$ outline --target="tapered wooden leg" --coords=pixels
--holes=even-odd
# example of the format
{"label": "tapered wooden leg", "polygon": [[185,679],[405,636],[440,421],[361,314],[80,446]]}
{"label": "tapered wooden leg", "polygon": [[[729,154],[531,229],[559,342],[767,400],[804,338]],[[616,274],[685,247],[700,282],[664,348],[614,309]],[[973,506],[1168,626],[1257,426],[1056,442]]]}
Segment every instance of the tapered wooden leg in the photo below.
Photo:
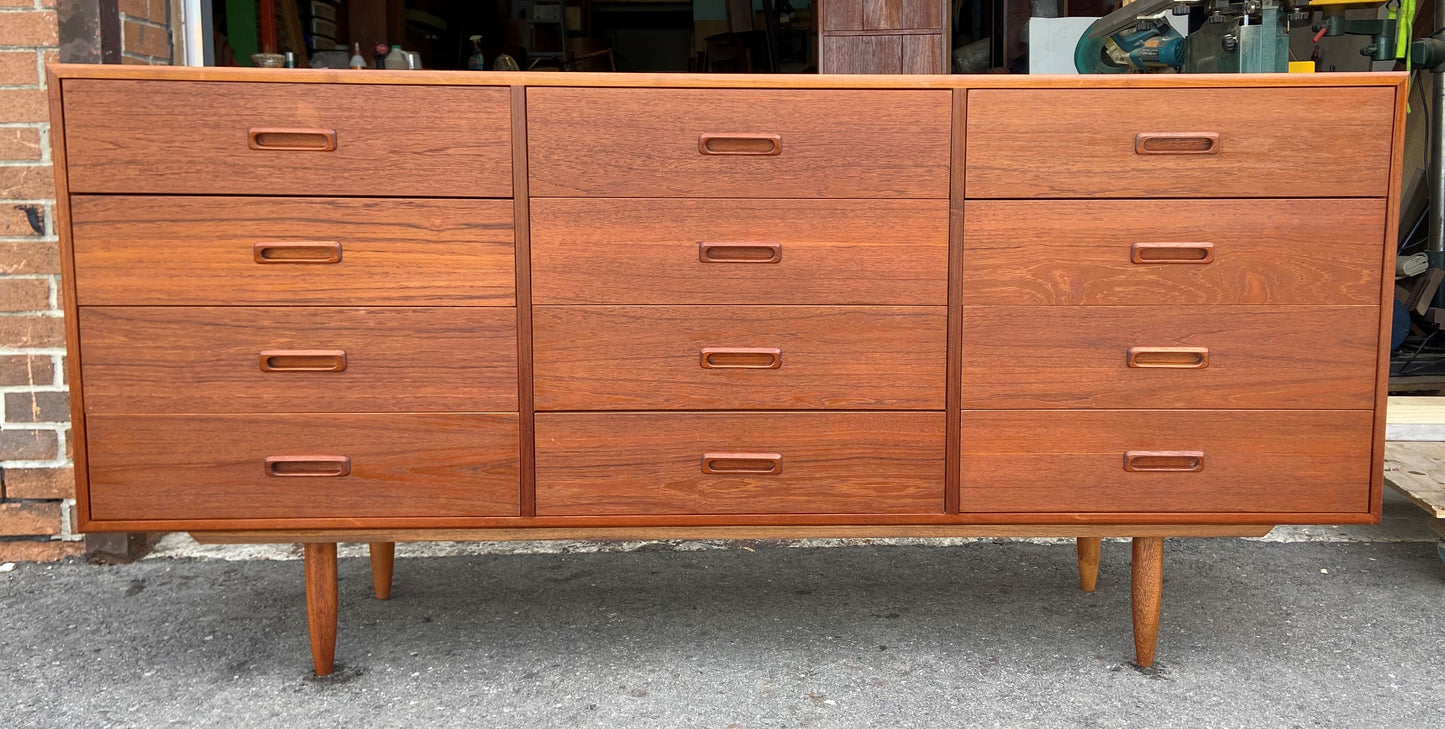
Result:
{"label": "tapered wooden leg", "polygon": [[328,676],[333,672],[337,625],[338,581],[337,576],[337,545],[333,543],[306,543],[304,549],[308,624],[315,672],[317,676]]}
{"label": "tapered wooden leg", "polygon": [[1162,588],[1163,539],[1158,537],[1134,537],[1132,548],[1132,606],[1136,662],[1140,667],[1151,667],[1154,661],[1160,617]]}
{"label": "tapered wooden leg", "polygon": [[395,542],[371,542],[369,546],[372,574],[375,595],[378,600],[386,600],[390,598],[393,576],[395,552]]}
{"label": "tapered wooden leg", "polygon": [[1080,586],[1083,591],[1090,592],[1095,590],[1097,578],[1101,547],[1101,538],[1095,537],[1078,537],[1076,541],[1077,556]]}

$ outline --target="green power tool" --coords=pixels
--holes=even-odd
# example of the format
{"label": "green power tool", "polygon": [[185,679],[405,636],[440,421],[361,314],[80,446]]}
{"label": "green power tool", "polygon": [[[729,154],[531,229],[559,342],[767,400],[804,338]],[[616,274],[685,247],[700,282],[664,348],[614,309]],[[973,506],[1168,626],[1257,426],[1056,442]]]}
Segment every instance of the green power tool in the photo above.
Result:
{"label": "green power tool", "polygon": [[[1287,72],[1289,59],[1289,17],[1295,12],[1291,0],[1137,0],[1094,22],[1076,44],[1075,65],[1080,73],[1174,72],[1211,73]],[[1193,10],[1204,22],[1186,37],[1174,29],[1168,16],[1189,16]]]}

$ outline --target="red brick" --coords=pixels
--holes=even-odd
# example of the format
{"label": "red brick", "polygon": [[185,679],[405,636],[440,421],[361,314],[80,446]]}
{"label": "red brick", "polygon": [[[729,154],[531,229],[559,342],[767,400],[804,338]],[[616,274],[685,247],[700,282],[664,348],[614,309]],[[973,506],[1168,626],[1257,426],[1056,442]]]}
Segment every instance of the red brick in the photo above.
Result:
{"label": "red brick", "polygon": [[169,0],[150,0],[149,4],[151,21],[155,23],[169,26],[171,18],[170,13],[171,9]]}
{"label": "red brick", "polygon": [[[53,172],[51,165],[0,166],[0,199],[27,200],[55,199]],[[0,109],[5,108],[3,103],[4,91],[0,91]]]}
{"label": "red brick", "polygon": [[3,472],[5,498],[14,499],[66,499],[74,497],[75,486],[73,469],[69,467],[57,468],[6,468]]}
{"label": "red brick", "polygon": [[165,29],[144,25],[140,23],[127,20],[123,22],[123,51],[140,55],[158,58],[169,58],[171,54],[171,48],[169,34]]}
{"label": "red brick", "polygon": [[25,122],[30,123],[44,122],[48,120],[48,101],[45,90],[37,88],[0,89],[0,116],[0,121],[7,123]]}
{"label": "red brick", "polygon": [[0,203],[0,237],[39,237],[44,235],[45,227],[45,206],[40,203]]}
{"label": "red brick", "polygon": [[78,557],[84,554],[84,543],[77,541],[0,541],[0,561],[13,562],[49,562],[56,561],[69,557]]}
{"label": "red brick", "polygon": [[0,46],[57,46],[58,30],[56,13],[52,11],[5,12],[4,22],[0,24]]}
{"label": "red brick", "polygon": [[[60,274],[59,246],[56,241],[16,242],[0,242],[0,274]],[[4,342],[0,342],[0,346],[11,346]]]}
{"label": "red brick", "polygon": [[41,502],[21,502],[0,504],[0,535],[9,536],[46,536],[60,533],[61,523],[61,506],[59,501],[45,501]]}
{"label": "red brick", "polygon": [[0,52],[0,84],[7,85],[38,85],[37,56],[35,51],[24,50],[22,51],[6,51]]}
{"label": "red brick", "polygon": [[0,386],[49,385],[54,382],[54,365],[50,356],[19,355],[2,355],[0,359]]}
{"label": "red brick", "polygon": [[[33,7],[33,0],[0,0],[0,7],[23,7],[28,8]],[[54,4],[51,0],[47,0],[46,4],[52,5]]]}
{"label": "red brick", "polygon": [[48,280],[40,279],[0,279],[0,311],[14,312],[45,311],[50,309],[50,285]]}
{"label": "red brick", "polygon": [[40,392],[13,392],[4,394],[5,421],[9,423],[61,423],[68,422],[70,417],[70,406],[67,392],[44,391]]}
{"label": "red brick", "polygon": [[0,160],[9,161],[35,161],[42,159],[42,152],[39,128],[14,127],[0,129]]}
{"label": "red brick", "polygon": [[145,19],[149,17],[149,5],[148,0],[118,0],[118,6],[119,12],[123,15],[141,19]]}
{"label": "red brick", "polygon": [[64,329],[62,317],[20,315],[18,316],[0,316],[0,347],[64,347]]}
{"label": "red brick", "polygon": [[[0,430],[0,460],[49,460],[57,457],[58,445],[56,432],[46,430],[20,430]],[[12,533],[0,529],[0,534]]]}

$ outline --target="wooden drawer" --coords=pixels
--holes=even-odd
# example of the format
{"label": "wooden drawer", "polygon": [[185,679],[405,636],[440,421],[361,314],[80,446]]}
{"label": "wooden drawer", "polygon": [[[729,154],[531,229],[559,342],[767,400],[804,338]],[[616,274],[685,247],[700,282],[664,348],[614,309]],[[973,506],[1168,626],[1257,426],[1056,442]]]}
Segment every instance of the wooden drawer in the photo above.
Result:
{"label": "wooden drawer", "polygon": [[530,193],[542,197],[943,198],[949,195],[951,93],[945,90],[844,90],[531,88],[527,93]]}
{"label": "wooden drawer", "polygon": [[513,208],[509,201],[376,199],[76,196],[71,201],[78,301],[82,305],[150,304],[155,305],[511,305],[515,304]]}
{"label": "wooden drawer", "polygon": [[80,312],[85,407],[90,413],[223,412],[454,412],[517,411],[517,348],[513,308],[393,308],[83,307]]}
{"label": "wooden drawer", "polygon": [[970,198],[1127,197],[1385,197],[1389,183],[1395,89],[1390,87],[1320,88],[1270,88],[1110,89],[988,89],[968,91],[966,191]]}
{"label": "wooden drawer", "polygon": [[945,429],[943,413],[539,413],[536,420],[537,515],[791,514],[802,513],[942,513]]}
{"label": "wooden drawer", "polygon": [[600,307],[535,307],[534,312],[534,391],[537,410],[711,409],[940,409],[944,407],[946,330],[946,307]]}
{"label": "wooden drawer", "polygon": [[1368,513],[1370,508],[1372,412],[1366,411],[963,411],[961,508],[963,512],[1281,512]]}
{"label": "wooden drawer", "polygon": [[799,200],[641,200],[535,199],[531,205],[532,292],[534,304],[947,304],[948,204],[945,200],[863,201]]}
{"label": "wooden drawer", "polygon": [[1209,408],[1370,409],[1374,403],[1379,307],[1359,306],[1311,307],[1216,306],[1145,309],[1137,307],[963,307],[962,403],[965,409],[1067,408]]}
{"label": "wooden drawer", "polygon": [[965,205],[964,303],[973,305],[1344,304],[1378,305],[1386,207],[1383,199],[1298,200],[970,201]]}
{"label": "wooden drawer", "polygon": [[208,519],[373,518],[520,515],[518,426],[516,414],[414,415],[410,414],[104,415],[87,418],[90,501],[90,518],[98,520],[161,519],[191,520]]}
{"label": "wooden drawer", "polygon": [[506,197],[512,196],[510,94],[507,88],[340,84],[246,83],[179,81],[65,79],[62,86],[69,191],[73,192],[365,196]]}

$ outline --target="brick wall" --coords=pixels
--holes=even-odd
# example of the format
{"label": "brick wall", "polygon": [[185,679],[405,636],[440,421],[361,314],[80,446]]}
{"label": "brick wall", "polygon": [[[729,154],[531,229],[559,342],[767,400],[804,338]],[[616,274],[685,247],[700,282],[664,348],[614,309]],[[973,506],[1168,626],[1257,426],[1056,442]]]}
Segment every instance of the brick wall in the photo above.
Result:
{"label": "brick wall", "polygon": [[171,0],[117,0],[121,24],[121,64],[168,65],[172,63],[173,45],[171,34]]}
{"label": "brick wall", "polygon": [[[60,270],[44,64],[58,60],[61,44],[87,40],[62,38],[55,0],[0,0],[0,562],[52,560],[84,552],[82,537],[70,531],[74,491],[69,449],[69,406],[64,367],[64,327],[58,287]],[[121,15],[122,36],[121,57],[126,63],[168,63],[171,55],[169,0],[121,0],[136,16]]]}

